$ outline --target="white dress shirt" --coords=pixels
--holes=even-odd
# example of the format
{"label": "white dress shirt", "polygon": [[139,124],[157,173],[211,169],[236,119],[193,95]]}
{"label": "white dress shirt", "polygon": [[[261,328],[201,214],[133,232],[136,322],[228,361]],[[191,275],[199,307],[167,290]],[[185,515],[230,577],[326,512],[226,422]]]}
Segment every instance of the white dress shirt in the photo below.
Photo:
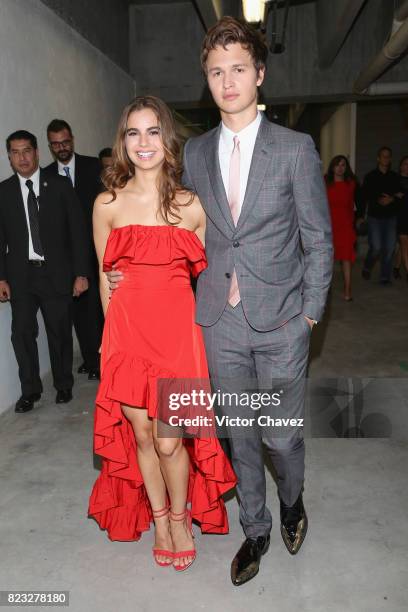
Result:
{"label": "white dress shirt", "polygon": [[68,167],[73,186],[75,186],[75,153],[67,164],[63,164],[59,161],[57,162],[58,164],[58,173],[63,176],[67,178],[67,175],[64,169],[64,168]]}
{"label": "white dress shirt", "polygon": [[32,240],[29,217],[28,210],[28,203],[27,203],[29,192],[28,188],[26,185],[26,180],[31,180],[33,183],[33,190],[37,198],[39,198],[40,184],[40,172],[39,167],[33,175],[28,178],[23,177],[17,173],[19,180],[21,189],[25,212],[27,224],[28,233],[29,237],[29,260],[40,260],[44,261],[44,256],[37,254],[34,250]]}
{"label": "white dress shirt", "polygon": [[222,178],[226,193],[228,198],[229,174],[230,160],[234,145],[233,141],[234,137],[238,135],[240,151],[240,191],[239,206],[241,210],[245,195],[248,179],[255,143],[262,117],[261,113],[258,111],[256,118],[248,125],[237,134],[232,131],[222,123],[218,150],[219,160]]}

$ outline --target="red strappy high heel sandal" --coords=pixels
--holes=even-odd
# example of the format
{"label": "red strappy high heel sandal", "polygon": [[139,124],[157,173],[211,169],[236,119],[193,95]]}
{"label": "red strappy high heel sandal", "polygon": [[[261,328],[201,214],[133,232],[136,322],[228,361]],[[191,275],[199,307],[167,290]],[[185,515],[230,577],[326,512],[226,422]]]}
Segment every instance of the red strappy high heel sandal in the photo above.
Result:
{"label": "red strappy high heel sandal", "polygon": [[[174,569],[177,571],[183,571],[187,569],[191,566],[194,561],[196,557],[196,552],[195,548],[190,550],[185,550],[173,553],[173,560],[182,558],[187,556],[189,557],[193,557],[191,561],[187,564],[183,566],[173,564]],[[186,520],[188,528],[191,532],[192,537],[194,538],[192,527],[192,523],[191,512],[187,509],[180,513],[175,513],[170,510],[170,521],[182,521]]]}
{"label": "red strappy high heel sandal", "polygon": [[[173,564],[174,555],[173,551],[153,547],[152,550],[155,562],[160,566],[164,567],[169,566]],[[169,514],[169,508],[167,505],[166,507],[156,511],[152,509],[152,514],[154,519],[163,517]],[[171,561],[160,561],[157,559],[157,555],[164,555],[162,556],[170,557]]]}

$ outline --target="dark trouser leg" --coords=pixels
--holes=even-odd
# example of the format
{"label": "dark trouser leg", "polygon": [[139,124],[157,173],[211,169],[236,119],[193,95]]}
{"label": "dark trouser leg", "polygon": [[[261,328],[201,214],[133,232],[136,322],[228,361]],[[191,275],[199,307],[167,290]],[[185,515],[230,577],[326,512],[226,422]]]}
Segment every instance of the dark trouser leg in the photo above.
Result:
{"label": "dark trouser leg", "polygon": [[[248,327],[240,303],[236,308],[227,307],[219,321],[213,326],[203,329],[209,368],[214,391],[221,391],[221,393],[238,393],[248,387],[247,383],[255,384],[256,378],[253,358],[248,342]],[[272,517],[265,504],[266,496],[265,471],[260,433],[256,428],[241,428],[231,427],[228,431],[232,463],[238,479],[237,489],[240,505],[240,520],[246,536],[254,538],[268,534],[272,525]],[[241,416],[252,418],[256,416],[251,408],[228,407],[226,403],[219,408],[218,414],[232,417]]]}
{"label": "dark trouser leg", "polygon": [[81,296],[73,299],[73,314],[74,326],[84,363],[90,369],[96,370],[99,369],[99,350],[101,342],[103,323],[103,315],[97,282],[91,278],[88,291],[84,292]]}
{"label": "dark trouser leg", "polygon": [[[263,407],[259,410],[262,415],[278,418],[299,420],[304,418],[304,411],[306,387],[306,374],[310,336],[310,327],[302,314],[288,321],[285,325],[273,331],[263,333],[252,331],[251,336],[259,388],[267,391],[280,392],[280,405]],[[305,452],[302,427],[291,425],[262,426],[262,438],[270,456],[277,474],[279,495],[286,505],[292,506],[302,490],[304,479],[304,462]]]}
{"label": "dark trouser leg", "polygon": [[368,225],[368,241],[369,247],[365,261],[363,266],[365,270],[371,271],[381,253],[382,244],[381,233],[381,220],[373,217],[368,217],[367,221]]}
{"label": "dark trouser leg", "polygon": [[37,314],[39,306],[36,296],[28,293],[20,298],[11,300],[12,318],[12,331],[11,338],[19,370],[19,376],[23,395],[29,395],[42,392],[42,385],[40,377],[39,361],[37,344],[38,330]]}
{"label": "dark trouser leg", "polygon": [[381,270],[381,281],[391,281],[393,259],[396,243],[396,217],[381,220],[381,241],[382,245]]}
{"label": "dark trouser leg", "polygon": [[57,390],[71,389],[74,383],[72,371],[73,357],[72,318],[72,300],[71,296],[55,296],[57,297],[43,299],[40,306],[44,321],[47,335],[54,386]]}
{"label": "dark trouser leg", "polygon": [[72,365],[73,357],[72,322],[72,296],[57,294],[47,275],[46,267],[35,268],[31,276],[31,290],[36,295],[44,321],[47,337],[54,385],[57,390],[71,389],[73,385]]}

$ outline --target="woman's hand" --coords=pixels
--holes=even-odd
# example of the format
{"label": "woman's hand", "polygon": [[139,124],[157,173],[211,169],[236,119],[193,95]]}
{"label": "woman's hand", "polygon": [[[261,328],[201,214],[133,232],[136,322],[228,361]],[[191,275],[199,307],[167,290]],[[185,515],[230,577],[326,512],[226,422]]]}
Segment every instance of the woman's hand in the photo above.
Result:
{"label": "woman's hand", "polygon": [[107,277],[109,284],[109,288],[112,292],[113,291],[119,287],[120,283],[123,279],[124,278],[123,273],[119,270],[112,269],[111,271],[105,273]]}

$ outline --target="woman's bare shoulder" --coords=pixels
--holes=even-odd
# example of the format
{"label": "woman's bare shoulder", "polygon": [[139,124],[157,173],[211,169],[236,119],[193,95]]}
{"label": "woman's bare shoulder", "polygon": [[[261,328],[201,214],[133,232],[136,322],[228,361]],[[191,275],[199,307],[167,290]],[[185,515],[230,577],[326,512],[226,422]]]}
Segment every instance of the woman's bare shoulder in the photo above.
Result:
{"label": "woman's bare shoulder", "polygon": [[120,204],[125,199],[128,192],[129,191],[126,186],[122,188],[114,188],[115,195],[112,194],[112,192],[108,191],[101,192],[97,197],[95,201],[95,206],[105,207],[106,205],[113,204]]}
{"label": "woman's bare shoulder", "polygon": [[95,204],[94,205],[99,207],[110,203],[113,199],[112,193],[108,191],[104,191],[104,192],[99,193],[95,200]]}
{"label": "woman's bare shoulder", "polygon": [[202,208],[201,202],[196,194],[190,191],[186,190],[180,190],[177,194],[177,203],[182,206],[184,206],[188,209],[189,207],[192,211],[197,212]]}

